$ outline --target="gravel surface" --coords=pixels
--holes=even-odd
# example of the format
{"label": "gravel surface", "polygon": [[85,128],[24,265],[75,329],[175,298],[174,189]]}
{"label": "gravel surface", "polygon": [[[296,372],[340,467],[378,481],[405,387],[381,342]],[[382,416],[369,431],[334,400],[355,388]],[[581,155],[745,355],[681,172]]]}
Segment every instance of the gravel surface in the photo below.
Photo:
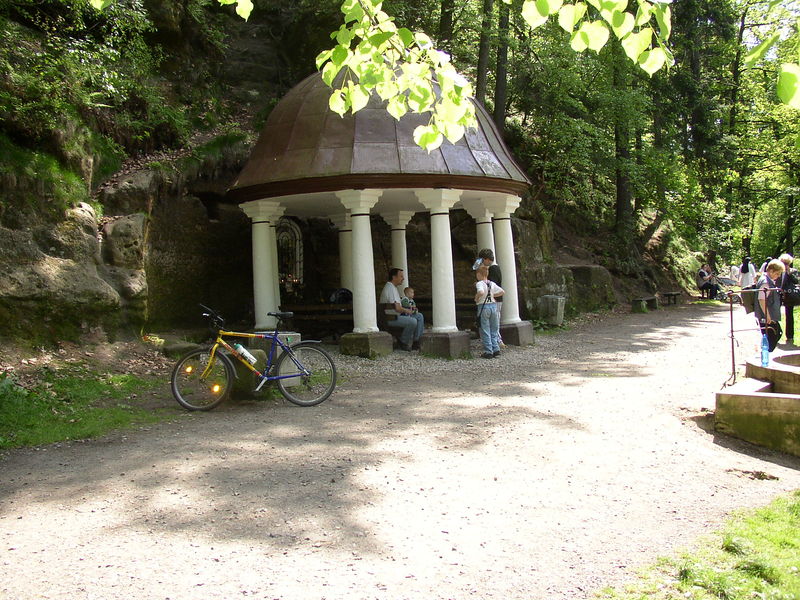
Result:
{"label": "gravel surface", "polygon": [[[172,422],[91,441],[10,452],[0,458],[0,597],[18,599],[61,598],[278,599],[586,599],[601,587],[629,582],[638,568],[688,545],[720,525],[733,509],[767,504],[775,495],[800,487],[800,460],[716,435],[709,428],[715,393],[731,375],[728,309],[687,304],[646,314],[615,314],[586,318],[567,331],[539,336],[534,348],[510,348],[497,360],[435,360],[398,352],[381,361],[336,357],[343,378],[333,398],[317,407],[301,408],[281,402],[229,403],[208,414],[182,413]],[[738,363],[758,342],[754,331],[737,332]],[[737,309],[735,329],[748,329],[753,324]]]}

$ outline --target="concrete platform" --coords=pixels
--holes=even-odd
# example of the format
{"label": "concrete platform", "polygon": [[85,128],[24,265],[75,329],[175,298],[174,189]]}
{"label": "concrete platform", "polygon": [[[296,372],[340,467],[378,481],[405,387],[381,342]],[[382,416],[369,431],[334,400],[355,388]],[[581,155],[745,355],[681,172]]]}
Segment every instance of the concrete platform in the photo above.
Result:
{"label": "concrete platform", "polygon": [[767,367],[762,367],[758,358],[747,360],[746,371],[748,377],[716,393],[715,429],[720,432],[759,445],[800,457],[800,392],[800,352],[793,353],[775,354]]}
{"label": "concrete platform", "polygon": [[535,345],[535,335],[532,323],[529,321],[521,321],[519,322],[500,326],[500,334],[504,343],[508,345],[520,346]]}
{"label": "concrete platform", "polygon": [[393,350],[393,339],[392,335],[386,332],[378,331],[377,332],[359,333],[348,333],[341,336],[339,344],[339,349],[342,354],[360,356],[367,358],[375,358],[391,354]]}

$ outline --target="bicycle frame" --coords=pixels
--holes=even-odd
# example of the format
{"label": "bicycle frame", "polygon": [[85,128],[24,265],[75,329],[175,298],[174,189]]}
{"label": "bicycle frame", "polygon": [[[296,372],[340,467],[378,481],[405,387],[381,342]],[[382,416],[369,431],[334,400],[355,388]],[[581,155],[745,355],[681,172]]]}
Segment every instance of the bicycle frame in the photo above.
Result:
{"label": "bicycle frame", "polygon": [[[217,350],[221,346],[259,378],[259,382],[254,391],[260,391],[264,384],[271,381],[294,378],[301,374],[307,376],[311,373],[299,362],[290,346],[281,341],[277,330],[273,333],[250,333],[222,330],[218,330],[211,351],[211,357],[205,370],[201,376],[203,378],[207,377],[215,362]],[[272,339],[265,368],[263,372],[255,368],[250,362],[246,360],[223,338],[232,337],[251,339]],[[282,351],[287,353],[296,366],[301,372],[284,375],[269,375],[276,353],[276,347],[280,347]]]}

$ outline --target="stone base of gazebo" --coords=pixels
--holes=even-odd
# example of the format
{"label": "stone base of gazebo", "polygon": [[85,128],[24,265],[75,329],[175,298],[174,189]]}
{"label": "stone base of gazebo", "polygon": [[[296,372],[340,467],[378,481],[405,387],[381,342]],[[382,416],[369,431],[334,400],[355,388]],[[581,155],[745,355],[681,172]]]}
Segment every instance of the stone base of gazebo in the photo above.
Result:
{"label": "stone base of gazebo", "polygon": [[535,338],[533,326],[530,321],[523,321],[515,323],[500,326],[500,332],[503,342],[508,345],[521,346],[533,345],[535,342]]}
{"label": "stone base of gazebo", "polygon": [[466,358],[471,357],[470,348],[470,333],[467,331],[458,331],[454,332],[438,333],[428,332],[424,333],[420,340],[420,354],[452,359],[457,358]]}
{"label": "stone base of gazebo", "polygon": [[393,350],[393,336],[387,332],[377,331],[376,332],[358,333],[348,333],[341,336],[339,344],[339,350],[341,354],[359,356],[371,359],[391,354]]}

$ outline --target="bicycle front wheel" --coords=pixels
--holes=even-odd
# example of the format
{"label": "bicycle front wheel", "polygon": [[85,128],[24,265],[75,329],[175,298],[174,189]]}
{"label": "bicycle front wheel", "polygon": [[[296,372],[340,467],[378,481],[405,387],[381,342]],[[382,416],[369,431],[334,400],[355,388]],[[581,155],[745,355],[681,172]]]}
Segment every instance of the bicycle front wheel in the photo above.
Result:
{"label": "bicycle front wheel", "polygon": [[178,403],[188,410],[211,410],[223,401],[231,392],[233,381],[233,370],[231,364],[222,355],[216,354],[212,357],[210,349],[193,350],[182,357],[174,367],[171,378],[171,386],[173,394]]}
{"label": "bicycle front wheel", "polygon": [[283,396],[291,402],[301,406],[311,406],[321,403],[329,397],[335,388],[336,384],[336,368],[330,355],[323,349],[315,344],[301,342],[291,347],[289,351],[284,351],[276,366],[276,375],[292,375],[292,377],[277,380],[278,388]]}

